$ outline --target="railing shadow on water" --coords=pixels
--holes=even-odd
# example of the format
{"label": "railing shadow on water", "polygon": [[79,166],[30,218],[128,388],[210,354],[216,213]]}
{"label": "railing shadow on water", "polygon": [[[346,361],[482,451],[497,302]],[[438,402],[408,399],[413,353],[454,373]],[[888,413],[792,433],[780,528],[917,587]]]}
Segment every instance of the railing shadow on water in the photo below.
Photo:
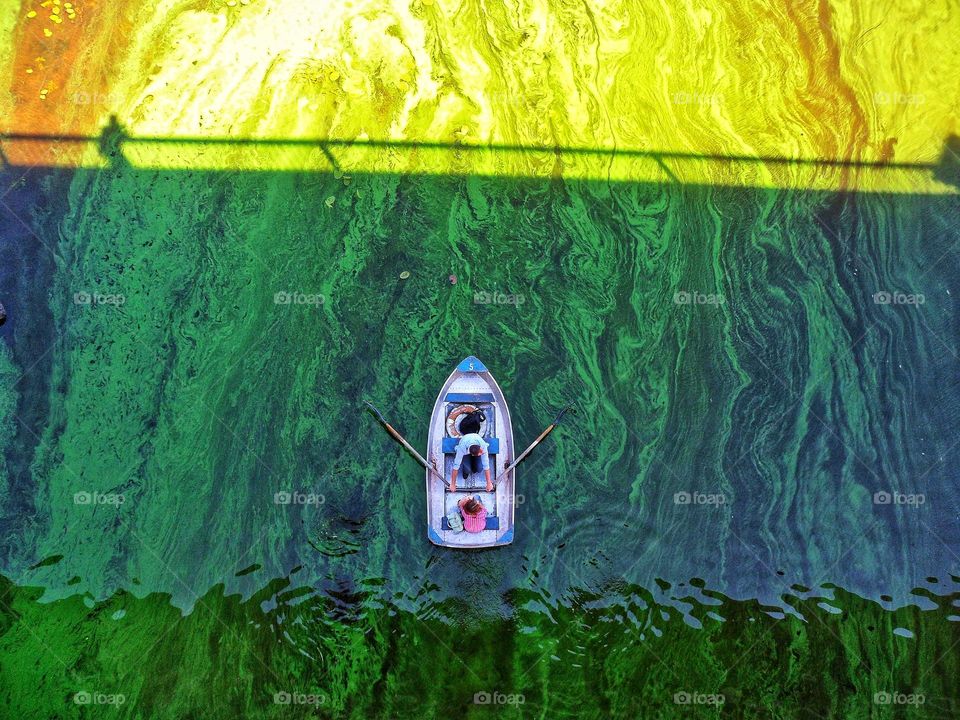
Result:
{"label": "railing shadow on water", "polygon": [[124,148],[132,148],[139,144],[164,145],[196,145],[234,147],[316,148],[320,151],[334,171],[348,171],[337,157],[337,152],[352,149],[427,151],[445,151],[453,153],[483,153],[550,154],[559,158],[566,157],[652,160],[672,183],[684,184],[674,171],[685,163],[700,163],[707,161],[756,165],[808,167],[815,169],[846,168],[883,171],[898,170],[919,173],[930,173],[934,181],[960,188],[960,136],[952,135],[946,138],[938,162],[905,162],[810,158],[798,158],[764,155],[694,153],[664,150],[624,149],[536,145],[451,143],[426,141],[359,139],[307,138],[266,138],[134,136],[128,133],[114,115],[98,136],[15,133],[0,134],[0,172],[21,167],[44,167],[44,162],[28,163],[13,162],[3,148],[3,143],[41,144],[49,149],[66,145],[95,145],[108,166],[123,167],[132,165],[124,154]]}

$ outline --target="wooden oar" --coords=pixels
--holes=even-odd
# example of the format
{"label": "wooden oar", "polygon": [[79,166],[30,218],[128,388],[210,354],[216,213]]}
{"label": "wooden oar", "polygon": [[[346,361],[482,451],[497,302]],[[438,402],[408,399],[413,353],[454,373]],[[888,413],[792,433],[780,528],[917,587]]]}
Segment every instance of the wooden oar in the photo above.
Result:
{"label": "wooden oar", "polygon": [[436,476],[445,486],[449,487],[449,484],[437,469],[428,464],[424,458],[405,440],[401,434],[388,423],[386,421],[380,411],[369,402],[363,401],[375,415],[391,436],[410,452],[420,463],[425,468]]}
{"label": "wooden oar", "polygon": [[493,485],[495,485],[508,473],[513,469],[540,443],[550,434],[561,421],[565,413],[573,407],[568,405],[558,414],[553,423],[548,426],[519,457],[505,468],[497,477]]}

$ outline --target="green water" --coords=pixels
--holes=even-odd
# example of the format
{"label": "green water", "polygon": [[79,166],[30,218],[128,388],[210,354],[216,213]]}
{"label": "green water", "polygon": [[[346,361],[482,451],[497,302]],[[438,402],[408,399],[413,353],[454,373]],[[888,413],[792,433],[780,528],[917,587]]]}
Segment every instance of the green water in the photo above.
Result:
{"label": "green water", "polygon": [[[5,198],[0,292],[11,319],[0,331],[2,602],[0,606],[0,712],[10,717],[543,717],[952,717],[957,693],[958,508],[953,461],[958,430],[956,253],[960,212],[952,196],[846,195],[776,190],[481,178],[249,173],[186,173],[118,167],[105,171],[37,172]],[[419,448],[436,393],[455,363],[470,353],[482,359],[504,388],[522,447],[570,402],[578,409],[520,469],[516,541],[509,548],[471,553],[436,549],[426,539],[423,472],[359,407],[368,398]],[[923,304],[874,302],[878,292],[924,295]],[[318,496],[317,504],[277,504],[282,492]],[[513,303],[478,303],[486,293],[516,296]],[[293,293],[310,304],[277,304],[277,293]],[[924,502],[875,502],[884,491]],[[287,693],[314,703],[278,704],[275,693]],[[104,702],[75,703],[84,691]]]}
{"label": "green water", "polygon": [[[956,713],[956,629],[941,613],[904,609],[892,613],[840,590],[836,601],[847,610],[837,616],[795,596],[789,603],[808,619],[773,620],[757,602],[736,602],[706,590],[713,607],[702,605],[695,588],[678,588],[677,597],[687,599],[703,626],[695,630],[671,606],[658,604],[647,590],[616,582],[591,591],[573,589],[550,601],[534,590],[515,588],[501,595],[511,617],[474,618],[466,599],[429,602],[432,583],[419,582],[392,602],[382,600],[382,580],[345,581],[322,595],[276,580],[244,601],[211,588],[185,618],[159,593],[140,600],[125,592],[101,604],[84,603],[79,597],[42,606],[37,590],[4,588],[6,601],[18,620],[4,615],[4,701],[11,717],[374,717],[391,718],[450,717],[681,717],[953,717]],[[126,693],[123,705],[70,706],[76,692]],[[275,693],[320,698],[319,704],[276,704]],[[476,693],[501,694],[499,705],[475,705]],[[891,634],[897,626],[912,627],[918,637],[912,641]],[[723,695],[723,706],[703,704],[709,695]],[[400,610],[397,603],[421,605],[418,612]],[[698,700],[677,705],[684,692]],[[906,704],[906,698],[922,696],[922,704]],[[897,693],[900,705],[882,703]]]}

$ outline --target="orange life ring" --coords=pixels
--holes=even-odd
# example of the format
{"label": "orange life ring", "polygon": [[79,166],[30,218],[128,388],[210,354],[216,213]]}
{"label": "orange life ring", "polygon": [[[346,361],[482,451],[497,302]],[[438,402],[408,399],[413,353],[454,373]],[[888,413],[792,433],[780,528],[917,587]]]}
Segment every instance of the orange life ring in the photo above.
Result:
{"label": "orange life ring", "polygon": [[462,437],[462,434],[459,430],[457,423],[460,416],[478,410],[475,406],[467,404],[457,406],[451,411],[447,417],[446,422],[446,428],[448,436],[453,437]]}

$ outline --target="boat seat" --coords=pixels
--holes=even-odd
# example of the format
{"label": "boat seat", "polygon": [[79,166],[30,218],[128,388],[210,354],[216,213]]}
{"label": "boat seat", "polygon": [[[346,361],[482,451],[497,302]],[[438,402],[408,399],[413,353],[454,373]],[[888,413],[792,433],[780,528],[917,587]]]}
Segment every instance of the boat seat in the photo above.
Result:
{"label": "boat seat", "polygon": [[[442,440],[442,450],[444,454],[456,454],[456,447],[460,439],[461,438],[444,437]],[[497,455],[499,452],[499,439],[494,437],[495,438],[483,438],[488,445],[488,451],[490,455]]]}
{"label": "boat seat", "polygon": [[494,395],[490,393],[448,393],[445,398],[445,402],[458,403],[474,403],[485,402],[492,403],[494,400]]}
{"label": "boat seat", "polygon": [[[486,530],[499,530],[499,517],[488,515],[486,519]],[[447,517],[443,516],[441,519],[441,525],[443,530],[448,531],[450,528]]]}

